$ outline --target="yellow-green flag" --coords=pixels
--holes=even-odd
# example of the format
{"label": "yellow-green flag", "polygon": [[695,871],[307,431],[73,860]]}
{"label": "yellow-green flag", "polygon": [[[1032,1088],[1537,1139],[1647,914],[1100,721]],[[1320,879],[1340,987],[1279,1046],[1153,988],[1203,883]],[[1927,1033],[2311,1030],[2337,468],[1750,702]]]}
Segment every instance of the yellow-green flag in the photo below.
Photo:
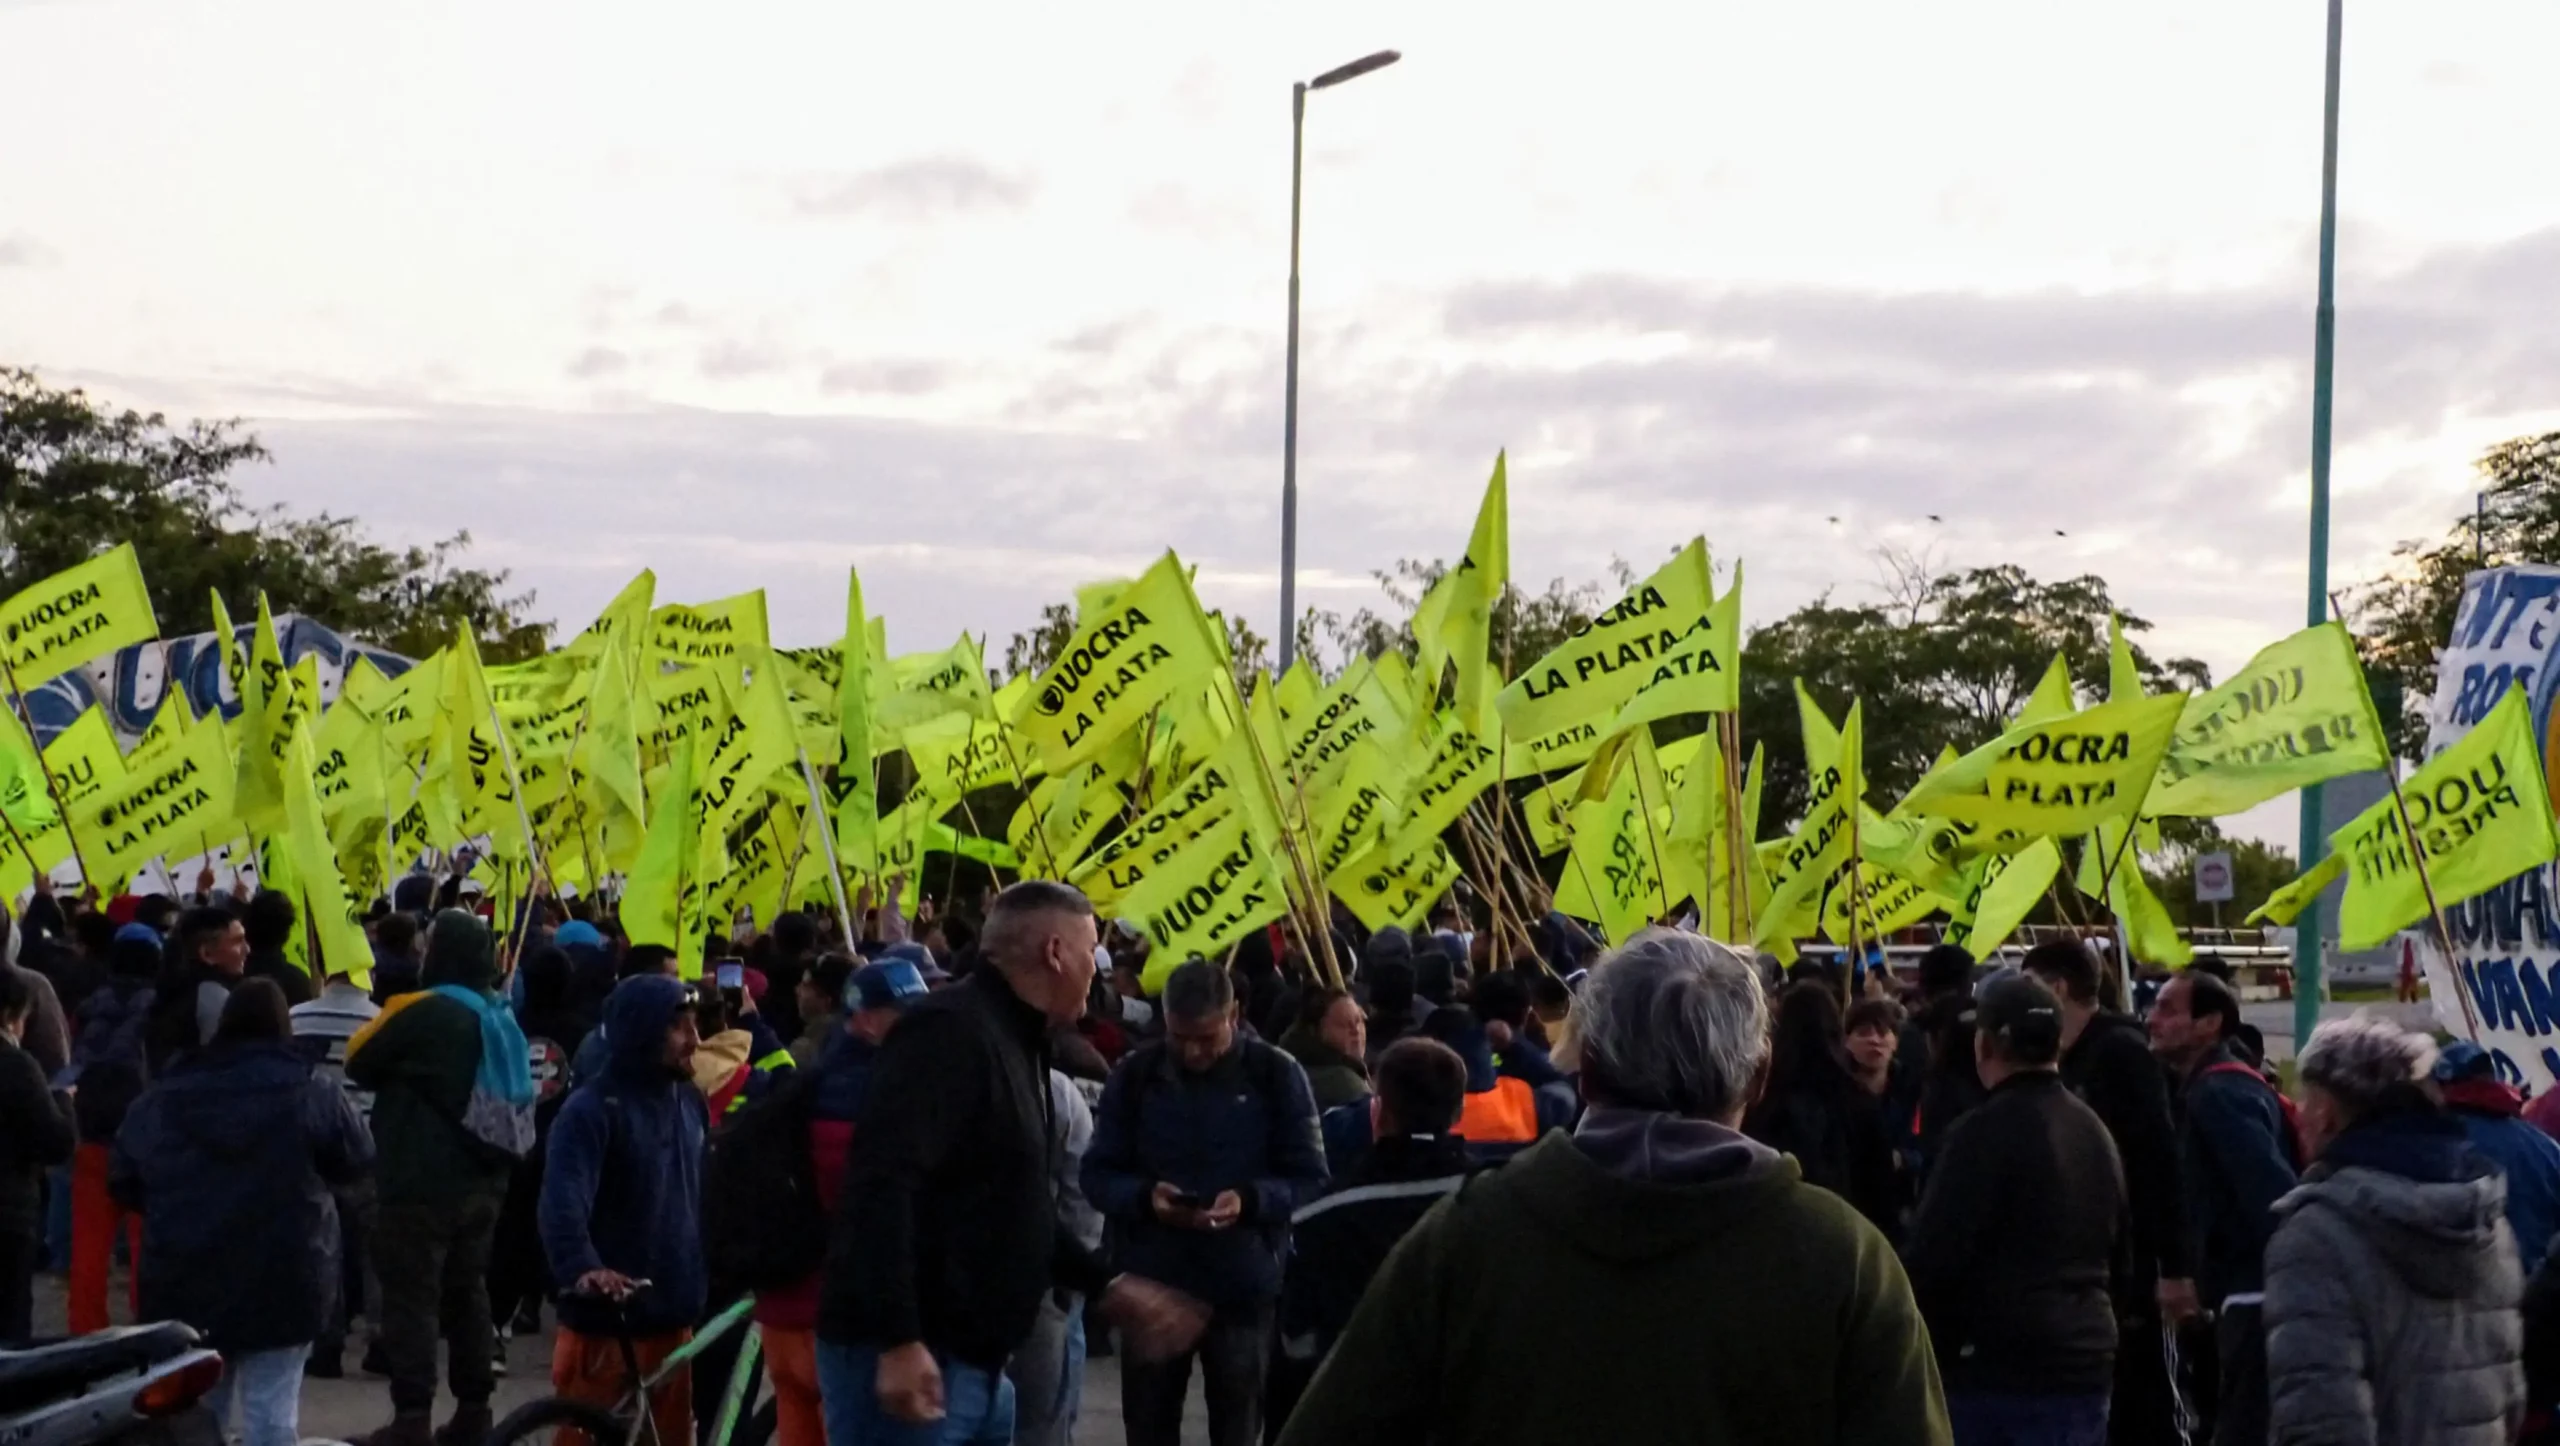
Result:
{"label": "yellow-green flag", "polygon": [[875,685],[884,677],[889,687],[870,702],[871,725],[885,736],[896,737],[921,724],[955,714],[982,720],[999,716],[989,686],[980,644],[965,632],[950,648],[938,652],[904,655],[889,662],[885,673],[874,678]]}
{"label": "yellow-green flag", "polygon": [[323,968],[313,972],[344,976],[360,985],[370,983],[372,951],[360,920],[368,903],[348,888],[327,831],[321,804],[313,786],[317,763],[308,727],[297,726],[283,769],[285,833],[302,899],[320,944]]}
{"label": "yellow-green flag", "polygon": [[1120,900],[1120,913],[1144,927],[1152,946],[1145,977],[1148,988],[1159,989],[1173,968],[1193,957],[1208,957],[1287,911],[1287,889],[1267,842],[1257,837],[1246,811],[1235,809],[1178,850]]}
{"label": "yellow-green flag", "polygon": [[1326,886],[1371,930],[1389,927],[1410,929],[1425,918],[1432,904],[1446,893],[1459,876],[1460,868],[1438,836],[1427,836],[1400,849],[1393,842],[1382,843],[1328,877]]}
{"label": "yellow-green flag", "polygon": [[1966,871],[1966,892],[1950,903],[1950,915],[1957,922],[1948,939],[1982,960],[2001,947],[2049,890],[2061,867],[2059,843],[2047,836],[2012,854],[1989,854],[1977,860]]}
{"label": "yellow-green flag", "polygon": [[2188,700],[2144,811],[2159,816],[2221,816],[2239,812],[2302,786],[2387,765],[2388,747],[2354,644],[2343,622],[2332,621],[2300,632],[2261,651],[2221,686]]}
{"label": "yellow-green flag", "polygon": [[1426,837],[1436,837],[1457,821],[1473,800],[1495,785],[1499,769],[1496,746],[1462,721],[1465,716],[1453,708],[1441,716],[1439,734],[1430,754],[1402,804],[1397,843],[1408,848]]}
{"label": "yellow-green flag", "polygon": [[261,592],[247,663],[240,680],[242,702],[237,810],[243,824],[255,836],[284,826],[281,771],[300,712],[265,595]]}
{"label": "yellow-green flag", "polygon": [[455,642],[448,653],[446,708],[452,729],[448,740],[450,773],[465,833],[490,835],[493,855],[503,859],[528,859],[532,844],[519,811],[508,750],[512,742],[500,732],[474,637],[466,623],[457,625]]}
{"label": "yellow-green flag", "polygon": [[695,780],[695,743],[690,734],[676,742],[668,770],[652,801],[652,811],[645,839],[628,877],[620,903],[620,917],[631,944],[659,944],[677,950],[680,962],[690,958],[691,978],[699,974],[699,933],[687,929],[688,893],[699,893],[700,817]]}
{"label": "yellow-green flag", "polygon": [[650,612],[650,657],[684,666],[747,662],[770,650],[764,591],[759,589],[721,600],[699,604],[667,604]]}
{"label": "yellow-green flag", "polygon": [[704,816],[699,826],[703,838],[724,838],[760,799],[767,781],[797,758],[797,734],[777,669],[759,662],[749,683],[736,697],[734,713],[706,740],[699,761],[698,793]]}
{"label": "yellow-green flag", "polygon": [[103,877],[127,877],[155,856],[199,849],[207,837],[227,836],[234,812],[234,768],[230,748],[217,719],[207,718],[144,764],[130,767],[120,783],[74,805],[75,822]]}
{"label": "yellow-green flag", "polygon": [[845,633],[839,645],[839,722],[843,753],[838,765],[840,801],[835,814],[836,843],[843,866],[857,874],[869,874],[878,868],[878,794],[873,762],[873,722],[870,704],[871,681],[868,620],[857,570],[849,568]]}
{"label": "yellow-green flag", "polygon": [[1081,624],[1058,658],[1037,680],[1011,721],[1043,766],[1056,774],[1092,758],[1117,737],[1140,724],[1149,709],[1178,690],[1204,686],[1223,667],[1220,644],[1211,637],[1180,561],[1170,550],[1106,608]]}
{"label": "yellow-green flag", "polygon": [[154,714],[151,722],[126,759],[129,768],[147,763],[164,751],[175,747],[193,726],[196,718],[185,691],[172,680]]}
{"label": "yellow-green flag", "polygon": [[[74,836],[80,805],[89,798],[116,787],[127,773],[113,730],[102,707],[92,705],[44,747],[40,754],[43,770],[51,775],[53,796],[75,817],[71,827],[58,824],[28,837],[26,843],[36,869],[49,871],[73,856],[75,845],[84,850],[96,845],[85,833]],[[115,882],[95,860],[82,860],[83,877],[106,893]]]}
{"label": "yellow-green flag", "polygon": [[639,754],[639,710],[628,659],[633,650],[619,644],[601,649],[594,679],[587,696],[584,731],[574,744],[572,768],[599,785],[598,802],[617,809],[644,825],[648,817]]}
{"label": "yellow-green flag", "polygon": [[2260,907],[2250,913],[2244,922],[2251,924],[2271,923],[2281,926],[2290,926],[2303,910],[2331,883],[2345,872],[2348,862],[2340,855],[2331,852],[2310,870],[2274,891]]}
{"label": "yellow-green flag", "polygon": [[636,639],[644,646],[652,635],[651,618],[655,580],[653,571],[644,569],[620,590],[592,623],[559,651],[575,658],[599,654],[610,641],[627,645]]}
{"label": "yellow-green flag", "polygon": [[[1610,719],[1640,694],[1691,677],[1722,688],[1706,692],[1704,700],[1734,707],[1732,637],[1718,638],[1711,575],[1703,538],[1694,538],[1663,567],[1634,586],[1606,610],[1520,673],[1496,698],[1505,731],[1516,737],[1546,737],[1571,724]],[[1701,700],[1664,698],[1604,731],[1613,732],[1634,722],[1700,708],[1661,705]]]}
{"label": "yellow-green flag", "polygon": [[1420,656],[1415,675],[1426,714],[1435,702],[1445,663],[1455,662],[1459,674],[1454,706],[1459,718],[1484,720],[1500,685],[1488,662],[1491,614],[1508,582],[1507,453],[1498,453],[1464,556],[1433,585],[1419,603],[1412,624]]}
{"label": "yellow-green flag", "polygon": [[8,669],[17,690],[23,691],[103,655],[157,637],[157,624],[133,545],[125,542],[98,557],[31,584],[0,604],[0,645],[5,645]]}
{"label": "yellow-green flag", "polygon": [[2019,725],[1986,746],[1923,779],[1900,806],[1909,813],[1958,819],[1983,832],[2018,838],[2083,834],[2139,808],[2186,700],[2182,693],[2115,700],[2056,719]]}
{"label": "yellow-green flag", "polygon": [[1630,746],[1612,752],[1610,778],[1600,799],[1579,803],[1573,811],[1572,849],[1557,890],[1556,907],[1564,912],[1596,920],[1614,947],[1658,920],[1668,909],[1661,831],[1645,800],[1662,796],[1659,770],[1647,733],[1640,728],[1630,735]]}
{"label": "yellow-green flag", "polygon": [[2401,929],[2428,916],[2428,899],[2420,877],[2421,860],[2438,905],[2460,903],[2560,855],[2527,697],[2520,686],[2511,686],[2507,694],[2472,730],[2412,774],[2396,798],[2384,798],[2330,837],[2330,850],[2348,861],[2347,883],[2340,912],[2340,947],[2350,952],[2377,947]]}
{"label": "yellow-green flag", "polygon": [[1807,812],[1770,872],[1771,899],[1757,921],[1755,942],[1765,948],[1774,940],[1790,938],[1809,921],[1831,883],[1855,858],[1856,830],[1852,823],[1863,794],[1862,743],[1862,704],[1854,702],[1828,759],[1812,751],[1826,727],[1816,728],[1821,712],[1798,682],[1799,713],[1809,714],[1804,730],[1808,746],[1809,799]]}

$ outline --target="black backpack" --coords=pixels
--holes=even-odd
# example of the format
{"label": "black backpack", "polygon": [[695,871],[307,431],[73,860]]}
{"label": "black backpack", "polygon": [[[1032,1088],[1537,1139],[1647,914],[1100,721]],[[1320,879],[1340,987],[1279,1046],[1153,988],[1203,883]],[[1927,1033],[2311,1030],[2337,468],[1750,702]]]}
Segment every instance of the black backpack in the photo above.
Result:
{"label": "black backpack", "polygon": [[820,1194],[809,1141],[817,1079],[814,1069],[785,1072],[769,1093],[734,1110],[708,1137],[702,1172],[702,1221],[706,1267],[719,1291],[783,1289],[801,1283],[820,1269],[826,1257],[830,1224]]}

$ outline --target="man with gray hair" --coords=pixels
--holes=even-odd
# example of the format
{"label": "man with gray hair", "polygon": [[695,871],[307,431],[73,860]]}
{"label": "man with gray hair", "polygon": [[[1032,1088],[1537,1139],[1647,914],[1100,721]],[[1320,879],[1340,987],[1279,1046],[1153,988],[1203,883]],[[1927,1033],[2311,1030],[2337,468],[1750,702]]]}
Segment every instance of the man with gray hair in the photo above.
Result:
{"label": "man with gray hair", "polygon": [[[1766,1072],[1767,999],[1747,955],[1694,935],[1654,929],[1595,967],[1574,1011],[1584,1119],[1572,1135],[1558,1131],[1441,1203],[1393,1251],[1279,1438],[1282,1446],[1423,1441],[1485,1446],[1573,1441],[1709,1440],[1730,1443],[1944,1446],[1951,1434],[1930,1344],[1900,1264],[1883,1236],[1839,1198],[1803,1182],[1795,1162],[1743,1137],[1737,1126]],[[1551,1356],[1558,1339],[1574,1343],[1572,1370],[1524,1369]]]}
{"label": "man with gray hair", "polygon": [[[1088,1198],[1116,1228],[1124,1267],[1205,1301],[1213,1315],[1197,1350],[1213,1446],[1252,1446],[1259,1441],[1269,1339],[1293,1211],[1316,1196],[1328,1179],[1311,1085],[1299,1065],[1281,1050],[1238,1033],[1239,1006],[1230,976],[1217,964],[1195,959],[1171,970],[1162,995],[1166,1037],[1124,1057],[1104,1090],[1082,1176]],[[1193,1352],[1160,1361],[1122,1357],[1122,1408],[1129,1446],[1179,1446]]]}

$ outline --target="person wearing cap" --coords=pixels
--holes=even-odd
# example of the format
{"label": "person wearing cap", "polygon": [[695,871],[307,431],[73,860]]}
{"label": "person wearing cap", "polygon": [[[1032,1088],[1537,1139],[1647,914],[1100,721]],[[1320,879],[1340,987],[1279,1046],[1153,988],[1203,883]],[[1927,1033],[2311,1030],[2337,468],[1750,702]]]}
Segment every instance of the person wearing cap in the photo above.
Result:
{"label": "person wearing cap", "polygon": [[2560,1145],[2524,1119],[2521,1093],[2497,1077],[2494,1058],[2478,1044],[2463,1039],[2445,1046],[2432,1068],[2431,1079],[2448,1114],[2461,1125],[2473,1148],[2499,1166],[2506,1179],[2506,1214],[2518,1248],[2522,1271],[2529,1278],[2539,1269],[2560,1226]]}
{"label": "person wearing cap", "polygon": [[[809,1151],[821,1200],[831,1217],[840,1199],[854,1132],[879,1050],[908,1008],[930,993],[914,963],[903,957],[868,963],[847,976],[841,995],[840,1025],[824,1042],[809,1069]],[[777,1404],[776,1437],[781,1446],[824,1446],[826,1435],[814,1340],[823,1270],[792,1286],[758,1293],[756,1312]],[[828,961],[822,959],[806,978],[824,975]]]}
{"label": "person wearing cap", "polygon": [[2276,1228],[2265,1255],[2265,1352],[2270,1442],[2352,1442],[2375,1446],[2497,1446],[2515,1440],[2525,1414],[2521,1275],[2504,1208],[2505,1180],[2424,1088],[2435,1053],[2431,1040],[2374,1013],[2362,1013],[2315,1029],[2297,1060],[2302,1129],[2312,1158],[2300,1185],[2275,1204]]}
{"label": "person wearing cap", "polygon": [[1985,1098],[1948,1130],[1913,1220],[1902,1257],[1937,1354],[1957,1445],[2021,1442],[2095,1446],[2105,1440],[2118,1331],[2110,1291],[2111,1261],[2125,1230],[2127,1207],[2123,1170],[2105,1124],[2065,1086],[2059,1072],[2064,1018],[2055,994],[2022,974],[1987,985],[1974,1010],[1972,1036]]}
{"label": "person wearing cap", "polygon": [[[2065,1083],[2105,1122],[2125,1169],[2130,1208],[2127,1294],[2119,1303],[2119,1323],[2145,1346],[2164,1329],[2178,1330],[2200,1313],[2187,1229],[2177,1129],[2167,1075],[2151,1052],[2143,1025],[2133,1017],[2101,1007],[2101,964],[2075,939],[2039,943],[2023,958],[2022,969],[2052,990],[2061,1004],[2064,1029],[2060,1068]],[[2121,1349],[2109,1431],[2116,1442],[2148,1442],[2172,1436],[2180,1408],[2166,1350]]]}

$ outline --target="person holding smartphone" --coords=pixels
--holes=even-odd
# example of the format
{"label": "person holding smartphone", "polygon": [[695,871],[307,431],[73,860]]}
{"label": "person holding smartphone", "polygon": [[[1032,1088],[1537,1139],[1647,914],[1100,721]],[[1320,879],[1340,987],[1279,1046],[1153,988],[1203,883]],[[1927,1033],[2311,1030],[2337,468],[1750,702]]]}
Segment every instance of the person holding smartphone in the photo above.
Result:
{"label": "person holding smartphone", "polygon": [[1178,1446],[1193,1357],[1200,1363],[1213,1446],[1248,1446],[1259,1441],[1269,1339],[1293,1210],[1315,1198],[1329,1179],[1312,1089],[1302,1068],[1286,1054],[1237,1030],[1240,1008],[1231,976],[1217,964],[1195,960],[1173,969],[1163,992],[1166,1038],[1128,1054],[1106,1085],[1082,1174],[1086,1195],[1121,1231],[1123,1266],[1205,1301],[1213,1313],[1196,1350],[1167,1359],[1122,1355],[1122,1407],[1130,1446]]}

